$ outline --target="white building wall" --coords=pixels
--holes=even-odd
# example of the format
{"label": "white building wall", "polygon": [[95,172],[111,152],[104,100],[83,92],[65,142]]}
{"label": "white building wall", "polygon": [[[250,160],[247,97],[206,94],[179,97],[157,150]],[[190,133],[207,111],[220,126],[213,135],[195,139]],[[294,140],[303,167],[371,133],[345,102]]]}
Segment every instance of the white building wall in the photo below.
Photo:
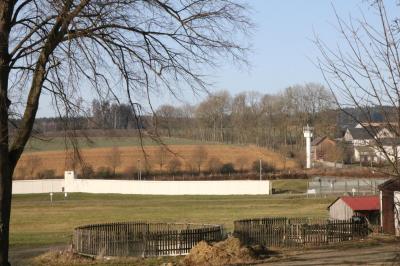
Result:
{"label": "white building wall", "polygon": [[75,179],[72,171],[66,171],[64,180],[42,180],[20,181],[13,181],[13,194],[47,193],[52,192],[61,192],[63,187],[65,192],[98,193],[133,194],[146,195],[265,195],[270,194],[270,181],[235,180],[221,181],[150,181],[116,180]]}
{"label": "white building wall", "polygon": [[330,206],[329,211],[329,218],[332,219],[345,220],[349,219],[353,216],[354,212],[353,211],[342,199],[338,199],[334,204]]}
{"label": "white building wall", "polygon": [[397,236],[400,236],[400,191],[396,191],[395,190],[394,195],[395,213],[394,211],[395,216],[394,218],[395,220],[395,231]]}

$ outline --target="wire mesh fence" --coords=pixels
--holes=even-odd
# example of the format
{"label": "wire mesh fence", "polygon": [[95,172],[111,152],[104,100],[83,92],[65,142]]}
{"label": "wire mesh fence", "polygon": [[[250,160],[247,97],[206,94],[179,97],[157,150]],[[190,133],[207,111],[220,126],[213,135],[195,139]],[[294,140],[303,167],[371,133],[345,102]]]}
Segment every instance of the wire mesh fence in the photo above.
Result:
{"label": "wire mesh fence", "polygon": [[378,186],[386,181],[388,179],[374,178],[348,178],[326,177],[315,177],[308,182],[308,191],[312,191],[316,194],[324,194],[345,193],[357,195],[364,194],[377,194],[379,191]]}

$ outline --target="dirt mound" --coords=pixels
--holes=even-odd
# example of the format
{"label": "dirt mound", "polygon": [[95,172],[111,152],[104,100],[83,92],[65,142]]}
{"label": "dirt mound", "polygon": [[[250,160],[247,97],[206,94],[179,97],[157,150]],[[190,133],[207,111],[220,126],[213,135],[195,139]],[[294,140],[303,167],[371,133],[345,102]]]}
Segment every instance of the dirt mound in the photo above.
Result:
{"label": "dirt mound", "polygon": [[256,260],[253,252],[249,249],[241,245],[240,241],[236,238],[230,237],[224,241],[211,245],[203,241],[198,244],[192,248],[191,252],[185,257],[183,261],[183,265],[188,266],[212,266],[244,264],[253,262]]}
{"label": "dirt mound", "polygon": [[83,257],[80,256],[75,254],[70,250],[52,250],[36,257],[31,261],[31,264],[36,266],[37,265],[46,265],[50,266],[63,265],[90,265],[94,264],[94,260],[89,258]]}

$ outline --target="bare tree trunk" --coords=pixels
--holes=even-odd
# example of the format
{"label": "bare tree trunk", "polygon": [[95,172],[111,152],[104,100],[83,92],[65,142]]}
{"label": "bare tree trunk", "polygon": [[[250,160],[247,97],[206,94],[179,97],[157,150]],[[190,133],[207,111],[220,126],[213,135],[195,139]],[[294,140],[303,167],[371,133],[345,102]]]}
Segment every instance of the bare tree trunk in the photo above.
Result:
{"label": "bare tree trunk", "polygon": [[8,76],[8,72],[5,68],[0,66],[0,265],[8,265],[9,233],[9,227],[11,204],[12,174],[9,157],[8,146],[8,100],[7,96]]}
{"label": "bare tree trunk", "polygon": [[0,84],[0,266],[9,265],[8,261],[9,239],[9,228],[11,205],[12,173],[9,157],[8,121],[8,110],[9,106],[8,93],[8,82],[10,57],[8,49],[11,15],[13,11],[12,4],[7,2],[1,2],[0,5]]}

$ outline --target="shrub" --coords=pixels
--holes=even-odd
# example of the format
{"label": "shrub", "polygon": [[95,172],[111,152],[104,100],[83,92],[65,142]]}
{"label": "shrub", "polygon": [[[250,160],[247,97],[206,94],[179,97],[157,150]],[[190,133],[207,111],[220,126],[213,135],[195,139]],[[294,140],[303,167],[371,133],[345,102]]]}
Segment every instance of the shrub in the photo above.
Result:
{"label": "shrub", "polygon": [[112,170],[108,167],[102,167],[98,168],[98,169],[96,173],[96,177],[103,179],[110,178],[108,177],[112,176]]}
{"label": "shrub", "polygon": [[92,166],[90,165],[84,165],[81,170],[81,173],[82,177],[87,178],[93,178],[95,175],[95,173]]}
{"label": "shrub", "polygon": [[226,163],[224,164],[223,164],[220,170],[221,173],[224,174],[234,173],[235,171],[234,165],[231,163]]}
{"label": "shrub", "polygon": [[208,164],[209,171],[212,173],[217,173],[221,172],[221,169],[223,165],[220,159],[215,157],[213,157],[209,159]]}
{"label": "shrub", "polygon": [[[261,161],[261,163],[262,173],[270,173],[275,171],[276,170],[274,166],[270,163],[265,161]],[[252,163],[252,167],[253,171],[258,172],[259,172],[260,168],[260,161],[258,160],[257,160]]]}
{"label": "shrub", "polygon": [[182,164],[180,160],[176,158],[172,158],[168,163],[168,168],[169,172],[174,174],[180,171],[181,167]]}
{"label": "shrub", "polygon": [[37,178],[40,179],[55,179],[56,175],[55,174],[55,170],[53,169],[45,169],[47,170],[43,170],[39,172],[38,171]]}
{"label": "shrub", "polygon": [[130,166],[126,167],[124,172],[127,176],[127,177],[131,178],[136,176],[138,171],[137,167],[133,166]]}

